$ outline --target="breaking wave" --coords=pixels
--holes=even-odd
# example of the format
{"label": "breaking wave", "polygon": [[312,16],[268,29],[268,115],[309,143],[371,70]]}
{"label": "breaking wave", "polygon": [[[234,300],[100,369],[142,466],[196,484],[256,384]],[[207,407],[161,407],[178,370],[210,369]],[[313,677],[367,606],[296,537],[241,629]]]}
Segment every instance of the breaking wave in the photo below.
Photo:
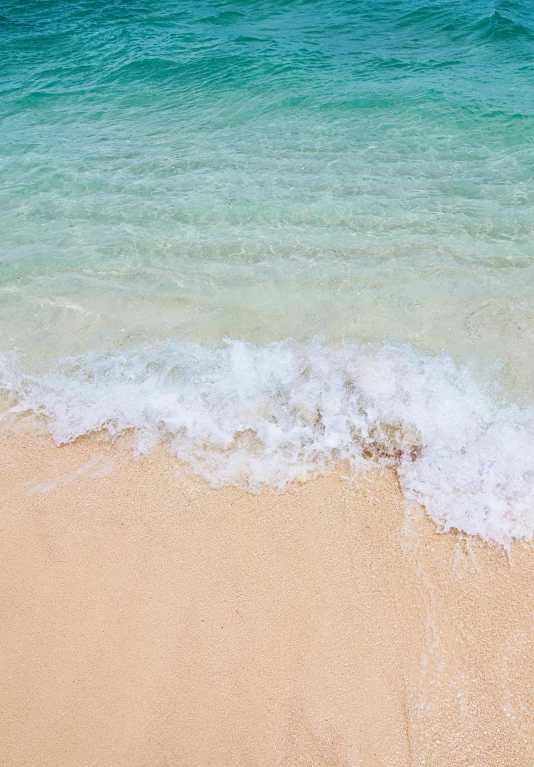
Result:
{"label": "breaking wave", "polygon": [[353,478],[372,465],[395,466],[406,498],[421,502],[441,530],[454,529],[504,543],[515,537],[531,539],[534,522],[534,411],[501,402],[466,368],[458,367],[449,355],[427,356],[406,345],[333,345],[321,340],[298,342],[290,339],[261,346],[229,339],[223,349],[168,342],[144,345],[127,352],[64,357],[40,375],[23,372],[14,354],[0,356],[0,387],[9,400],[3,418],[29,411],[44,416],[56,444],[64,444],[91,432],[103,431],[112,437],[133,429],[138,452],[143,453],[164,442],[179,460],[216,486],[231,484],[256,492],[268,486],[281,490],[293,480],[331,471],[335,465],[349,466]]}

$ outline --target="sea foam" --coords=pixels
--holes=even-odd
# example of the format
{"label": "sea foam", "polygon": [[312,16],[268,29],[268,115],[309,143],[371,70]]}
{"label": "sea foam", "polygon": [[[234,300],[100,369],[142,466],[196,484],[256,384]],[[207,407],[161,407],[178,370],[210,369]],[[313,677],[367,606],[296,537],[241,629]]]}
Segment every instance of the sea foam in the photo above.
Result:
{"label": "sea foam", "polygon": [[0,387],[9,397],[8,413],[33,412],[44,416],[56,444],[69,443],[84,434],[102,430],[113,436],[133,429],[138,452],[145,453],[159,443],[166,443],[175,456],[215,486],[231,484],[256,492],[267,486],[282,490],[293,480],[331,471],[335,465],[348,466],[353,477],[373,465],[395,466],[405,498],[422,502],[440,530],[454,529],[506,544],[513,538],[531,538],[534,527],[534,411],[499,402],[468,369],[457,366],[449,355],[425,356],[410,346],[331,344],[318,340],[301,343],[291,339],[262,346],[228,339],[224,348],[212,349],[195,344],[157,343],[114,354],[89,354],[57,360],[51,369],[38,375],[23,373],[15,356],[0,357]]}

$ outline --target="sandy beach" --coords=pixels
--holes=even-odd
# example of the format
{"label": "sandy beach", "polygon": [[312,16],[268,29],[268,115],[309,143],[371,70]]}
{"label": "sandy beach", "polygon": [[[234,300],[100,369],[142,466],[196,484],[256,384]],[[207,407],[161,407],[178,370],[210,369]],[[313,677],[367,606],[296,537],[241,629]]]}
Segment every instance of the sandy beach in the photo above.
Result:
{"label": "sandy beach", "polygon": [[4,0],[0,9],[0,175],[0,584],[0,767],[534,767],[534,68],[534,2],[525,0],[373,0],[145,2]]}
{"label": "sandy beach", "polygon": [[0,488],[1,509],[0,764],[9,767],[175,767],[303,765],[421,765],[497,767],[531,765],[534,759],[534,627],[533,550],[517,543],[509,552],[450,534],[438,534],[422,509],[406,509],[393,471],[372,472],[356,487],[336,477],[319,478],[277,494],[251,495],[233,488],[215,489],[186,475],[163,452],[135,461],[127,448],[88,438],[62,448],[27,435],[4,438],[1,449]]}

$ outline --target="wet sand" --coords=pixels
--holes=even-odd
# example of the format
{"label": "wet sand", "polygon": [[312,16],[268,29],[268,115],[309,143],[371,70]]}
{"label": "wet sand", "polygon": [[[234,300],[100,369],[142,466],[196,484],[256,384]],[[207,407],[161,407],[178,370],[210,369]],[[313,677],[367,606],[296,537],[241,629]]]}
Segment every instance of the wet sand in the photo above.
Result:
{"label": "wet sand", "polygon": [[515,544],[509,552],[451,534],[439,535],[421,508],[405,509],[394,471],[372,472],[356,487],[335,477],[316,479],[280,494],[251,495],[232,488],[215,490],[185,474],[163,453],[136,462],[127,449],[87,438],[64,448],[25,435],[4,438],[0,447],[0,610],[0,765],[8,767],[216,767],[434,765],[445,767],[530,767],[534,762],[534,547]]}

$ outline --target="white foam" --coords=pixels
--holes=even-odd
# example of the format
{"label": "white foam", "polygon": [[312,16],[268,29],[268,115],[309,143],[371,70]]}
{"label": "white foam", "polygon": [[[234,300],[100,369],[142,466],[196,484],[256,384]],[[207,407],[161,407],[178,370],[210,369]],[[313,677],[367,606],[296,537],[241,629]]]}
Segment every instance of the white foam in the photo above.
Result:
{"label": "white foam", "polygon": [[106,430],[111,436],[132,428],[136,431],[138,450],[144,452],[164,439],[177,457],[215,485],[234,484],[256,491],[267,485],[282,489],[293,479],[330,470],[335,463],[347,462],[355,476],[370,463],[396,466],[405,497],[422,502],[441,530],[455,529],[505,543],[514,537],[531,538],[534,527],[534,412],[511,405],[499,404],[467,369],[459,368],[448,355],[425,356],[408,346],[344,344],[336,347],[317,340],[305,343],[288,340],[264,346],[229,340],[223,349],[210,349],[194,344],[159,343],[112,355],[92,354],[58,360],[50,372],[37,376],[22,373],[14,357],[0,357],[0,386],[11,398],[10,412],[34,411],[47,417],[51,435],[61,445],[91,431]]}

